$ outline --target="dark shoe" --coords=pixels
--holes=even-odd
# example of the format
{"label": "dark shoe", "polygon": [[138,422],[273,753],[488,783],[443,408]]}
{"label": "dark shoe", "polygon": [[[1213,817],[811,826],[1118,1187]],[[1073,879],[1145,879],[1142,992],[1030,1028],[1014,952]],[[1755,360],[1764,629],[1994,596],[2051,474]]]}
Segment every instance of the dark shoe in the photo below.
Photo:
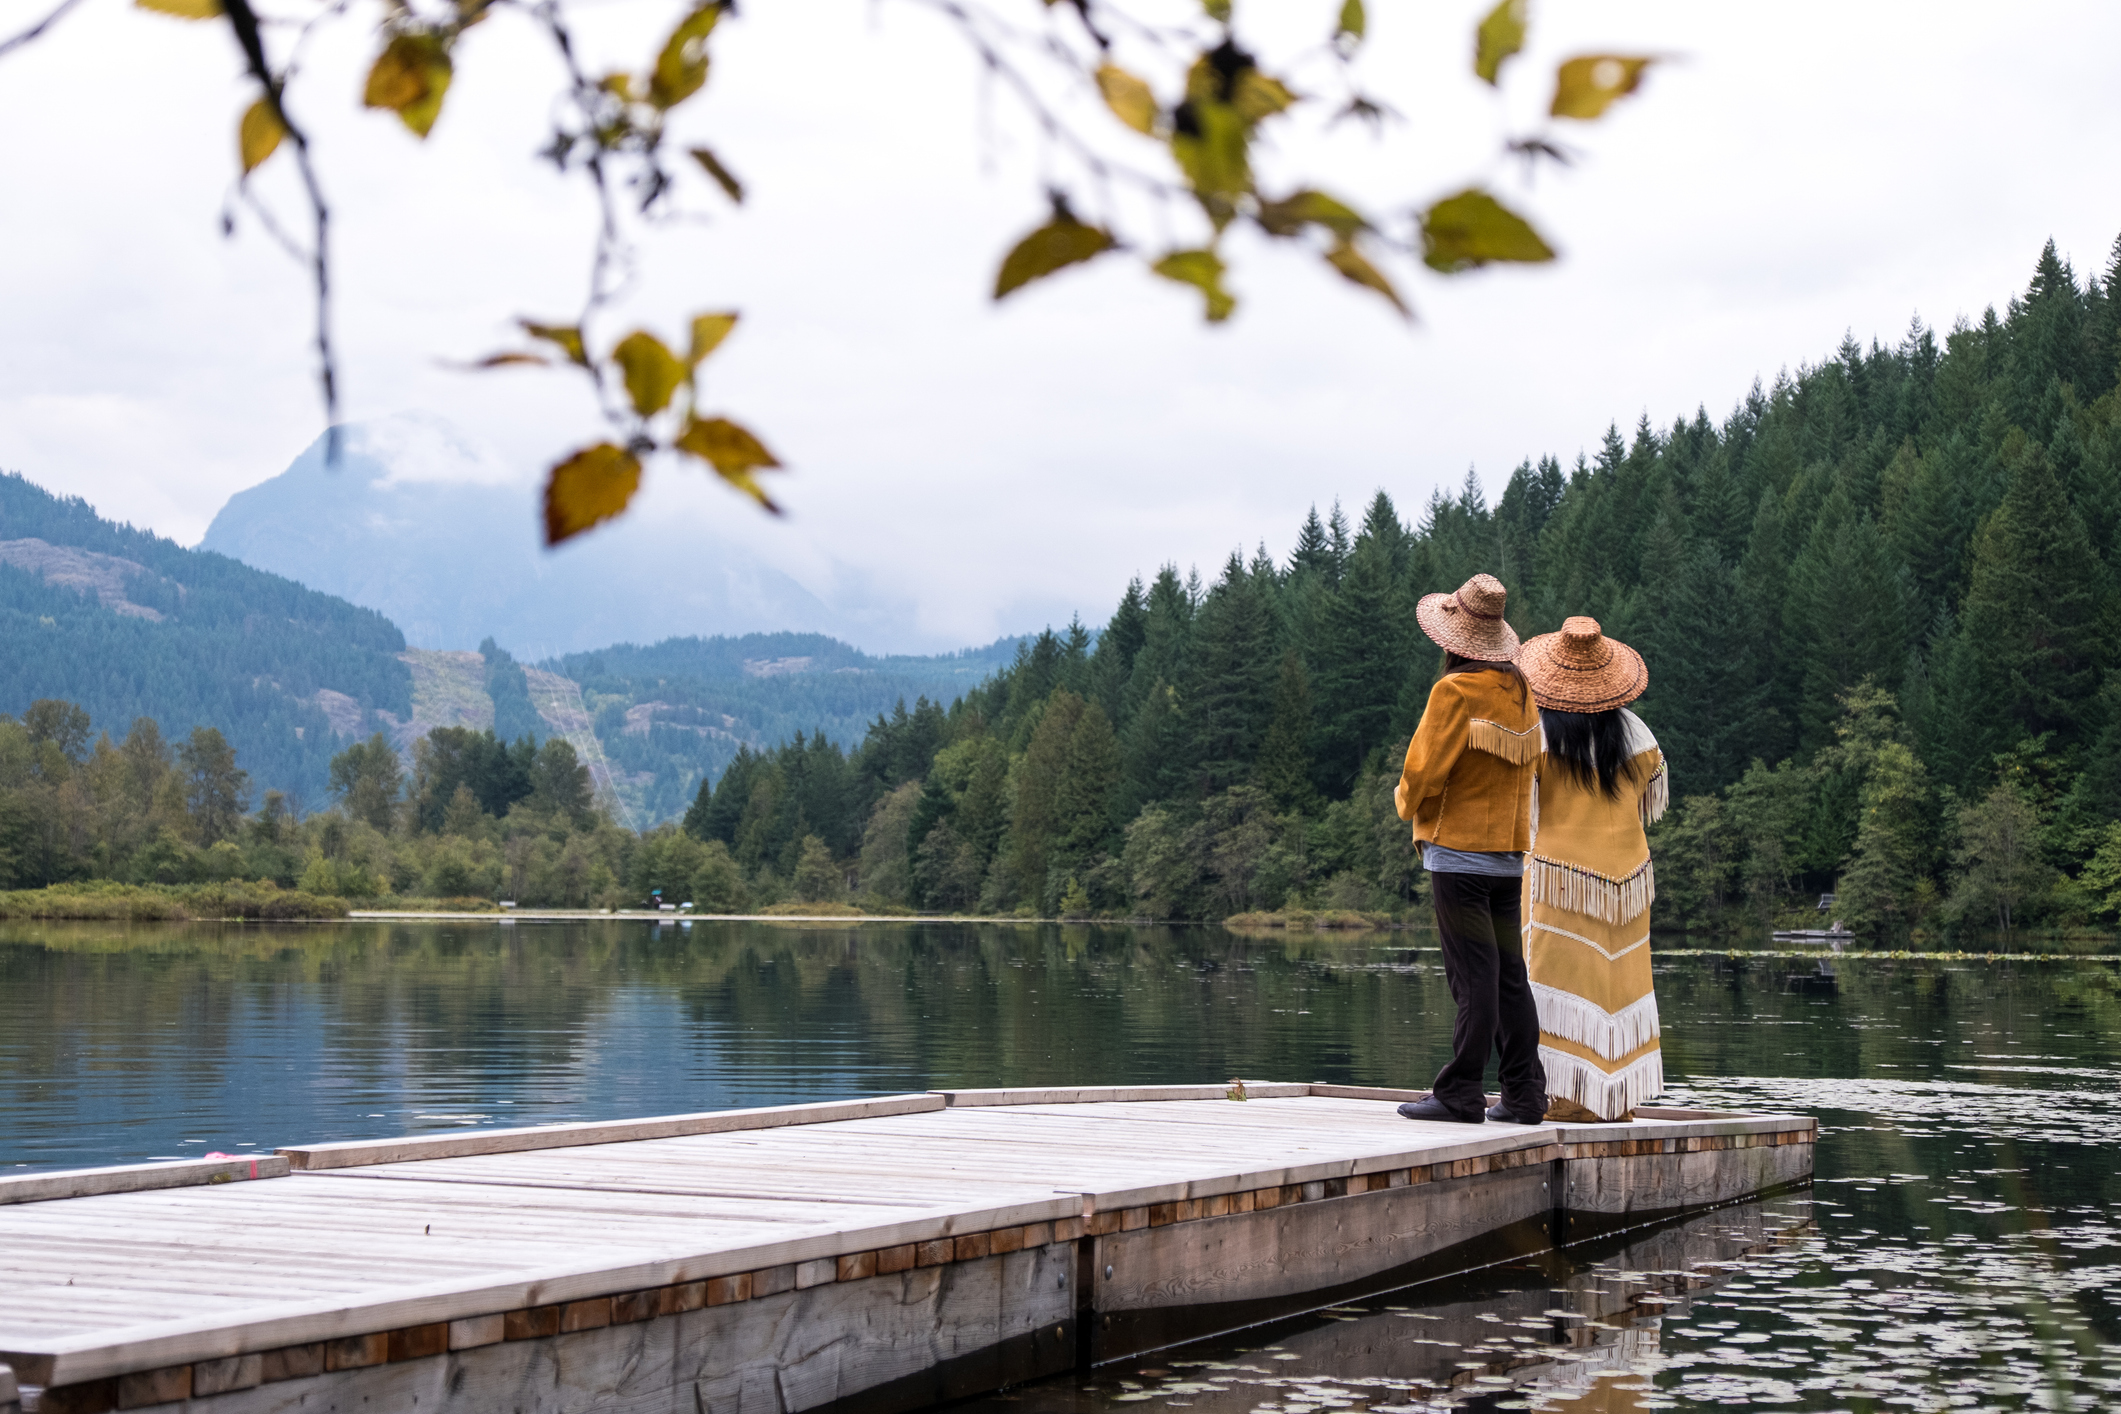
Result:
{"label": "dark shoe", "polygon": [[1494,1122],[1530,1125],[1542,1123],[1544,1118],[1525,1119],[1519,1118],[1506,1108],[1505,1104],[1499,1103],[1486,1109],[1486,1119]]}
{"label": "dark shoe", "polygon": [[1478,1114],[1469,1119],[1451,1111],[1436,1097],[1430,1095],[1418,1101],[1403,1103],[1397,1107],[1399,1115],[1410,1120],[1479,1124],[1484,1121]]}

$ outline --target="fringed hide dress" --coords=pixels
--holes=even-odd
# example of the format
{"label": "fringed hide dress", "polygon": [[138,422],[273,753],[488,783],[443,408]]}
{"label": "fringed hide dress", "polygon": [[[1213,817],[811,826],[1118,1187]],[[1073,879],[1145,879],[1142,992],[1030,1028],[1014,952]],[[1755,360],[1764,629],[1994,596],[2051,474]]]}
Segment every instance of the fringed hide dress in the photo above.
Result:
{"label": "fringed hide dress", "polygon": [[1540,1023],[1539,1048],[1551,1102],[1569,1101],[1608,1121],[1663,1092],[1659,1019],[1652,981],[1648,926],[1655,881],[1644,828],[1662,815],[1669,798],[1669,773],[1649,727],[1622,708],[1629,759],[1616,801],[1582,785],[1542,750],[1532,799],[1532,845],[1525,866],[1525,952]]}

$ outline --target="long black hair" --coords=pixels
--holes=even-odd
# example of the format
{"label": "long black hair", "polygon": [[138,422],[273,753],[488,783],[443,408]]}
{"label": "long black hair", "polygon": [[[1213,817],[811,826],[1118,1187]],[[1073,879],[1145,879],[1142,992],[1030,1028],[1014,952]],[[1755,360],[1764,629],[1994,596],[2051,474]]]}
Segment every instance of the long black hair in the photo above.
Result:
{"label": "long black hair", "polygon": [[1595,791],[1611,801],[1620,798],[1620,781],[1624,771],[1632,773],[1632,762],[1626,748],[1626,727],[1621,709],[1616,708],[1594,713],[1581,713],[1542,708],[1540,713],[1545,735],[1545,749],[1563,773],[1587,790]]}
{"label": "long black hair", "polygon": [[1469,658],[1447,649],[1443,653],[1443,663],[1438,678],[1455,673],[1488,670],[1503,672],[1514,679],[1519,701],[1524,702],[1529,691],[1529,685],[1516,665],[1509,661],[1492,661]]}

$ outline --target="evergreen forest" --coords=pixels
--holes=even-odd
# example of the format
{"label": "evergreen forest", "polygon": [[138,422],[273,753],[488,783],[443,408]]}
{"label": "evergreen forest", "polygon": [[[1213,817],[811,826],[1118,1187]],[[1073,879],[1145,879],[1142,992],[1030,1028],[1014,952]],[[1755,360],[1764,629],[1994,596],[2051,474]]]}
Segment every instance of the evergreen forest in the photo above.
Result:
{"label": "evergreen forest", "polygon": [[1204,917],[1283,907],[1395,908],[1417,901],[1423,876],[1390,800],[1399,761],[1440,665],[1411,616],[1415,600],[1487,570],[1509,586],[1512,625],[1529,636],[1586,613],[1646,655],[1652,687],[1636,708],[1659,734],[1673,769],[1676,806],[1656,833],[1660,926],[1709,927],[1787,915],[1833,892],[1835,916],[1869,933],[2110,921],[2121,904],[2121,687],[2111,648],[2121,627],[2121,241],[2106,269],[2082,281],[2049,243],[2023,294],[1941,334],[1917,320],[1893,346],[1847,339],[1824,360],[1758,383],[1727,415],[1609,429],[1591,454],[1523,462],[1491,505],[1471,472],[1457,496],[1435,494],[1409,522],[1382,490],[1355,516],[1310,514],[1286,559],[1234,552],[1210,579],[1171,568],[1131,586],[1097,634],[1078,624],[1023,645],[1009,668],[945,707],[925,700],[874,722],[854,752],[802,734],[772,752],[743,751],[672,832],[645,841],[673,888],[712,861],[717,907],[780,896],[802,870],[880,903],[927,909]]}
{"label": "evergreen forest", "polygon": [[102,519],[82,498],[59,498],[12,473],[0,476],[0,711],[23,713],[36,698],[65,699],[107,725],[151,716],[172,740],[205,726],[225,735],[253,773],[317,808],[326,802],[329,761],[338,744],[318,692],[340,693],[365,725],[380,711],[411,717],[411,678],[397,656],[406,647],[400,631],[381,615],[211,552],[192,551],[151,533]]}

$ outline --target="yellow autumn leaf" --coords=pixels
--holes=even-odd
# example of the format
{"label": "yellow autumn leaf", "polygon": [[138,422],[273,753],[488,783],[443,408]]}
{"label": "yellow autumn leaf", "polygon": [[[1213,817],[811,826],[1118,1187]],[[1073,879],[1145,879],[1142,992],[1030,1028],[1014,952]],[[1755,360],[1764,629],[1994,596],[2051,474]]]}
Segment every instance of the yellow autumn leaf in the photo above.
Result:
{"label": "yellow autumn leaf", "polygon": [[668,109],[690,97],[704,85],[710,68],[706,41],[725,9],[722,0],[710,0],[694,10],[675,27],[659,54],[649,82],[648,101],[659,109]]}
{"label": "yellow autumn leaf", "polygon": [[239,122],[238,139],[239,155],[243,171],[246,176],[271,156],[282,140],[285,130],[270,100],[260,97],[245,111]]}
{"label": "yellow autumn leaf", "polygon": [[1357,232],[1368,228],[1369,223],[1357,212],[1342,202],[1318,191],[1305,189],[1280,200],[1260,203],[1256,219],[1270,235],[1285,237],[1298,235],[1306,225],[1319,225],[1344,240],[1351,239]]}
{"label": "yellow autumn leaf", "polygon": [[518,320],[519,324],[530,337],[556,345],[567,355],[570,361],[585,368],[590,366],[580,327],[548,325],[526,320]]}
{"label": "yellow autumn leaf", "polygon": [[549,360],[539,355],[517,351],[503,351],[489,355],[470,364],[457,366],[477,370],[517,365],[550,366]]}
{"label": "yellow autumn leaf", "polygon": [[1155,274],[1172,281],[1193,286],[1202,292],[1205,300],[1205,317],[1208,322],[1221,322],[1229,317],[1237,303],[1221,283],[1226,269],[1224,263],[1214,251],[1205,248],[1172,252],[1150,266]]}
{"label": "yellow autumn leaf", "polygon": [[1501,0],[1476,27],[1476,48],[1474,70],[1477,76],[1491,85],[1497,85],[1500,67],[1504,61],[1522,50],[1527,29],[1527,0]]}
{"label": "yellow autumn leaf", "polygon": [[998,272],[994,296],[997,301],[1019,288],[1067,266],[1087,261],[1114,247],[1114,239],[1108,232],[1080,221],[1060,210],[1049,223],[1029,233],[1007,254]]}
{"label": "yellow autumn leaf", "polygon": [[440,112],[454,69],[446,46],[438,35],[409,32],[393,36],[373,65],[366,81],[363,100],[366,107],[395,111],[409,131],[422,138],[427,137]]}
{"label": "yellow autumn leaf", "polygon": [[1470,189],[1436,203],[1421,216],[1425,264],[1444,273],[1456,273],[1497,261],[1537,263],[1555,259],[1555,252],[1527,222],[1480,189]]}
{"label": "yellow autumn leaf", "polygon": [[135,0],[136,7],[141,9],[171,17],[194,21],[218,18],[223,12],[218,0]]}
{"label": "yellow autumn leaf", "polygon": [[1212,19],[1225,24],[1230,22],[1232,15],[1232,7],[1231,0],[1202,0],[1203,11]]}
{"label": "yellow autumn leaf", "polygon": [[1105,63],[1095,73],[1096,82],[1109,108],[1126,125],[1143,134],[1152,133],[1159,110],[1153,91],[1146,82],[1113,64]]}
{"label": "yellow autumn leaf", "polygon": [[1412,315],[1393,285],[1352,243],[1342,242],[1326,254],[1327,263],[1347,280],[1376,292],[1388,300],[1404,317],[1411,319]]}
{"label": "yellow autumn leaf", "polygon": [[1601,117],[1614,101],[1636,91],[1643,72],[1654,60],[1649,57],[1594,55],[1569,59],[1559,66],[1554,97],[1550,109],[1551,115],[1589,121]]}
{"label": "yellow autumn leaf", "polygon": [[753,498],[764,508],[778,514],[780,509],[751,474],[758,470],[779,468],[782,464],[750,431],[727,419],[718,417],[707,419],[692,418],[673,444],[676,448],[709,463],[724,480]]}
{"label": "yellow autumn leaf", "polygon": [[668,406],[677,388],[684,383],[689,370],[660,339],[645,331],[634,331],[614,346],[611,357],[621,370],[630,401],[638,414],[646,418]]}
{"label": "yellow autumn leaf", "polygon": [[641,463],[627,450],[607,442],[583,449],[551,468],[545,495],[546,542],[551,547],[623,512],[640,486]]}
{"label": "yellow autumn leaf", "polygon": [[718,158],[712,150],[702,147],[689,148],[689,154],[718,185],[733,203],[742,204],[744,197],[744,189],[742,183]]}
{"label": "yellow autumn leaf", "polygon": [[734,312],[697,315],[692,322],[688,363],[695,367],[711,354],[726,338],[738,322],[739,315]]}

